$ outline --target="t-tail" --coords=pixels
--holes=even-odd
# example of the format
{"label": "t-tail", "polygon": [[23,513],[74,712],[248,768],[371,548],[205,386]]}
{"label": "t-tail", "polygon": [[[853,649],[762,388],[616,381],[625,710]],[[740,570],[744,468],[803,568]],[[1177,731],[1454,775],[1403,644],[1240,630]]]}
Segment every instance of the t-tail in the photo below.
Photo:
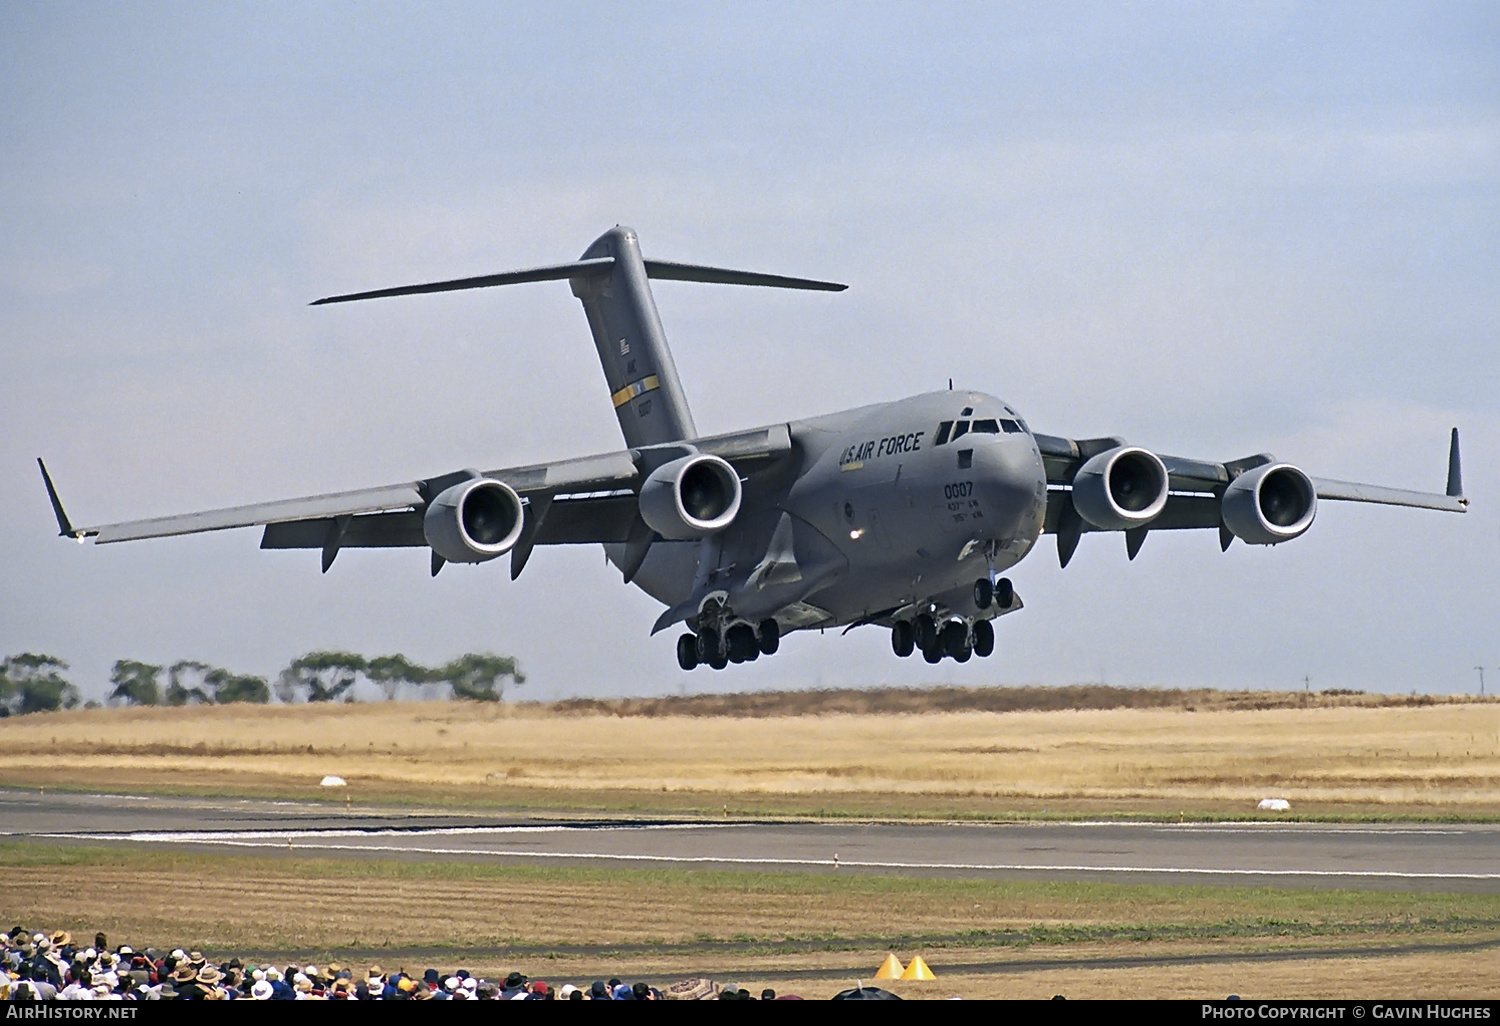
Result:
{"label": "t-tail", "polygon": [[584,308],[625,442],[633,448],[695,438],[697,431],[662,327],[648,279],[660,279],[843,292],[846,284],[644,259],[635,230],[618,225],[595,240],[577,262],[511,272],[335,296],[317,300],[313,305],[549,280],[567,280]]}

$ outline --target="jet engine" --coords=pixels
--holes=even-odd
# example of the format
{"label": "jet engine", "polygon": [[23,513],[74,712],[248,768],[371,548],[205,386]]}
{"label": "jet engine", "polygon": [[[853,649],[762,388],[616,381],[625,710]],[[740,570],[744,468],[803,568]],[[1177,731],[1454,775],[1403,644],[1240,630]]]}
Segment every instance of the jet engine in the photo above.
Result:
{"label": "jet engine", "polygon": [[1270,464],[1240,474],[1226,489],[1221,505],[1221,516],[1226,527],[1237,537],[1248,544],[1275,544],[1298,537],[1310,527],[1316,514],[1317,502],[1316,488],[1309,477],[1297,467],[1287,464]]}
{"label": "jet engine", "polygon": [[437,555],[452,563],[478,563],[500,556],[511,549],[520,538],[524,524],[524,512],[520,498],[512,488],[500,481],[486,478],[474,478],[449,487],[432,500],[424,514],[423,529],[427,543]]}
{"label": "jet engine", "polygon": [[1096,455],[1080,466],[1073,482],[1072,499],[1074,507],[1083,519],[1095,527],[1106,530],[1124,530],[1144,526],[1161,512],[1168,498],[1168,473],[1160,458],[1147,449],[1121,446]]}
{"label": "jet engine", "polygon": [[713,455],[699,454],[680,458],[658,468],[646,478],[639,496],[639,508],[643,521],[663,538],[669,540],[690,540],[700,538],[724,529],[733,521],[739,510],[742,496],[741,483],[735,469],[724,460]]}

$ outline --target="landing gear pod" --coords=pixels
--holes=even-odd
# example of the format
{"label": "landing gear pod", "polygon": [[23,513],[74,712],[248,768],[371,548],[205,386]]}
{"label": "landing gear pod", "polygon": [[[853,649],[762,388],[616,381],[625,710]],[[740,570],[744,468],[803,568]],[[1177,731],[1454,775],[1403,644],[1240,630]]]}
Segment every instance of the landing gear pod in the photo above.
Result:
{"label": "landing gear pod", "polygon": [[1317,511],[1317,493],[1312,481],[1301,469],[1288,464],[1273,464],[1256,468],[1239,475],[1226,489],[1221,505],[1221,514],[1225,527],[1247,544],[1260,545],[1275,544],[1298,537],[1311,526]]}
{"label": "landing gear pod", "polygon": [[1125,530],[1143,526],[1160,514],[1167,501],[1169,488],[1167,471],[1161,459],[1147,449],[1121,446],[1096,455],[1080,466],[1073,482],[1072,501],[1076,510],[1085,521],[1102,530]]}
{"label": "landing gear pod", "polygon": [[486,478],[475,478],[452,486],[439,494],[428,506],[423,519],[424,536],[432,550],[448,562],[475,563],[486,561],[508,552],[520,538],[524,524],[523,506],[517,493],[503,482]]}
{"label": "landing gear pod", "polygon": [[724,529],[733,521],[740,508],[742,493],[739,477],[731,465],[719,457],[700,454],[681,458],[659,467],[648,476],[640,491],[639,506],[642,519],[656,533],[666,540],[691,540],[701,538]]}

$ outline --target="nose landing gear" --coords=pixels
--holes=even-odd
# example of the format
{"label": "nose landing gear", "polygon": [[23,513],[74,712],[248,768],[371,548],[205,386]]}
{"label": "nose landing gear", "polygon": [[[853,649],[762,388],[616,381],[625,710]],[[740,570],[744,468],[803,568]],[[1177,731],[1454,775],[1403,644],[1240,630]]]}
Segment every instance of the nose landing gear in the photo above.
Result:
{"label": "nose landing gear", "polygon": [[998,605],[1002,610],[1007,609],[1012,605],[1014,598],[1014,588],[1012,583],[1007,577],[994,580],[987,576],[976,580],[973,591],[973,599],[977,609],[986,610],[993,604]]}

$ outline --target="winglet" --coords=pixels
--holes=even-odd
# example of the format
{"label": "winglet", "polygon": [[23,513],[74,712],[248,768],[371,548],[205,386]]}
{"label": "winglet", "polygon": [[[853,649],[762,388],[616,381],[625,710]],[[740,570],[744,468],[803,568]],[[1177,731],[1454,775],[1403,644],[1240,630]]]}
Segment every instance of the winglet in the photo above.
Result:
{"label": "winglet", "polygon": [[1451,436],[1446,494],[1451,497],[1462,497],[1463,493],[1460,457],[1459,436],[1458,427],[1453,427]]}
{"label": "winglet", "polygon": [[53,483],[42,459],[37,460],[59,528],[59,537],[78,538],[81,542],[82,534],[74,530],[66,513]]}

